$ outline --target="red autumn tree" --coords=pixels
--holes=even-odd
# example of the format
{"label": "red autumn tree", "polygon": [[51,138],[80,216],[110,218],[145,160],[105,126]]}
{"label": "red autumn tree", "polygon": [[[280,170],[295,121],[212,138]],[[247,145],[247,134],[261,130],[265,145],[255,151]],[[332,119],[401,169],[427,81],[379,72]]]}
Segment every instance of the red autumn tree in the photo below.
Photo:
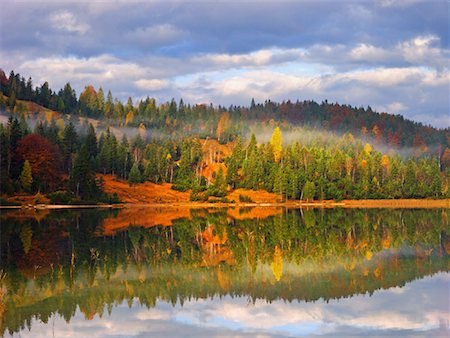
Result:
{"label": "red autumn tree", "polygon": [[441,161],[443,169],[444,168],[450,168],[450,148],[447,147],[443,153],[441,157]]}
{"label": "red autumn tree", "polygon": [[17,154],[22,161],[28,160],[31,166],[34,180],[40,183],[40,186],[43,190],[55,188],[61,181],[62,177],[62,156],[58,147],[54,145],[46,138],[36,134],[32,134],[26,136],[19,141],[16,151]]}

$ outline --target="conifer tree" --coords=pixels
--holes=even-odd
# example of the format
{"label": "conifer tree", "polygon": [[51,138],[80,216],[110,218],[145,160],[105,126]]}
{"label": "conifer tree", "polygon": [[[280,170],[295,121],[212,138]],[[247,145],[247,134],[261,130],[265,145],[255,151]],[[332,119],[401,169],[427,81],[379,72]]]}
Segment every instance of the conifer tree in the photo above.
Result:
{"label": "conifer tree", "polygon": [[131,168],[128,177],[128,182],[130,186],[132,186],[141,182],[141,175],[137,162],[135,162]]}
{"label": "conifer tree", "polygon": [[87,135],[85,140],[85,144],[88,152],[91,159],[95,159],[97,155],[98,150],[97,145],[97,139],[95,129],[92,124],[89,124]]}
{"label": "conifer tree", "polygon": [[77,154],[74,161],[73,169],[70,176],[69,180],[69,184],[75,194],[77,198],[80,198],[85,200],[92,199],[97,197],[97,193],[99,193],[96,181],[95,180],[95,174],[92,168],[91,163],[89,158],[89,154],[85,145],[83,145],[80,150]]}

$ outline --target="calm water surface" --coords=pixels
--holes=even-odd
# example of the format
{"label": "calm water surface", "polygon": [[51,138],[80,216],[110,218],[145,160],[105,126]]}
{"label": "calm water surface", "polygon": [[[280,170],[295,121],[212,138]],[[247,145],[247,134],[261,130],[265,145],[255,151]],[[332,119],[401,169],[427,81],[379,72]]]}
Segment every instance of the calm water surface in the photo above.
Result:
{"label": "calm water surface", "polygon": [[29,211],[1,211],[0,310],[0,333],[7,337],[105,337],[192,336],[269,337],[325,335],[330,336],[449,336],[450,239],[449,210],[435,209],[321,209],[307,210],[277,208],[219,209],[130,208],[125,210]]}

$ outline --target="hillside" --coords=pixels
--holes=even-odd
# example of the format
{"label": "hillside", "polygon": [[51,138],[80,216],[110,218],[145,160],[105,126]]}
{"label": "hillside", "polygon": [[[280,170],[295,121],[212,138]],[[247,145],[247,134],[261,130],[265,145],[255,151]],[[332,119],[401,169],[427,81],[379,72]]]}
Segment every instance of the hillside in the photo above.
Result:
{"label": "hillside", "polygon": [[450,145],[450,130],[424,125],[387,112],[377,112],[369,108],[355,107],[345,104],[323,102],[319,103],[309,100],[293,102],[289,101],[278,103],[268,100],[263,103],[252,102],[249,106],[234,106],[226,107],[201,104],[185,104],[181,98],[179,103],[174,101],[157,103],[154,98],[148,98],[133,103],[130,97],[126,104],[116,99],[109,92],[106,98],[103,90],[97,90],[89,84],[78,97],[68,82],[59,92],[49,89],[47,81],[35,90],[20,75],[12,72],[8,78],[0,69],[0,92],[2,96],[0,107],[14,112],[55,111],[101,121],[107,121],[107,125],[117,128],[113,131],[117,137],[122,137],[122,130],[118,127],[137,128],[146,136],[156,137],[184,137],[188,135],[204,138],[215,138],[223,142],[234,140],[239,135],[248,137],[251,130],[256,132],[259,127],[279,125],[288,130],[293,127],[304,126],[317,130],[332,131],[339,134],[352,133],[354,137],[359,138],[395,149],[408,148],[416,148],[435,156],[444,151]]}

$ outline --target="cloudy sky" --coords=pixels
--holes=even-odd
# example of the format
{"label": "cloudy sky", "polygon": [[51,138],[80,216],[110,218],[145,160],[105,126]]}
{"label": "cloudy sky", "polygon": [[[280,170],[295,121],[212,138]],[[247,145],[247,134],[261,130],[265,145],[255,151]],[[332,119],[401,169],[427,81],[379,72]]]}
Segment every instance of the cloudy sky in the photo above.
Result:
{"label": "cloudy sky", "polygon": [[36,85],[48,80],[52,88],[59,89],[69,80],[79,94],[87,83],[110,90],[120,99],[154,97],[160,102],[181,97],[189,103],[203,103],[248,105],[252,97],[261,102],[269,98],[276,101],[304,99],[325,100],[359,106],[370,106],[376,110],[403,115],[414,120],[440,127],[449,127],[450,2],[446,0],[314,1],[145,1],[63,1],[3,0],[0,15],[0,66],[7,74],[12,70],[26,77],[31,75]]}

